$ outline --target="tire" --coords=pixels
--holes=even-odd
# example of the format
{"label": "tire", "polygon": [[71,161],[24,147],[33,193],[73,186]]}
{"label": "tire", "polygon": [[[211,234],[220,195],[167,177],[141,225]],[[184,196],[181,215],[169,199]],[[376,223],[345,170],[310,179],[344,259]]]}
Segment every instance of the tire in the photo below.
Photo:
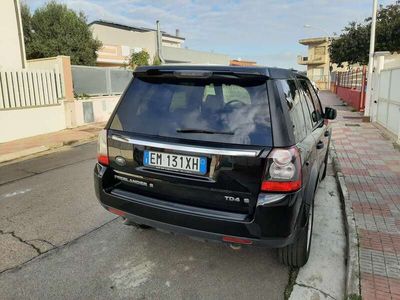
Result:
{"label": "tire", "polygon": [[306,210],[308,215],[306,224],[299,234],[296,241],[294,243],[282,248],[278,248],[278,254],[280,262],[290,267],[297,268],[304,266],[307,262],[309,257],[311,245],[313,225],[314,215],[314,198],[311,204]]}
{"label": "tire", "polygon": [[328,159],[329,155],[329,145],[328,143],[328,147],[324,161],[324,165],[325,164],[323,172],[321,178],[321,182],[324,178],[325,179],[327,172]]}

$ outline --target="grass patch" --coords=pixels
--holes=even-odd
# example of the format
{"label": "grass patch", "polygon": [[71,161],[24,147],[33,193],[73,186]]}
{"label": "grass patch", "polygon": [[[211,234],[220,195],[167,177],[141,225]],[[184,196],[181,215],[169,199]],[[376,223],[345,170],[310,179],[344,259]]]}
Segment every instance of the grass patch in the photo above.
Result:
{"label": "grass patch", "polygon": [[78,142],[80,140],[71,140],[67,141],[64,141],[63,144],[65,146],[69,146],[73,144]]}
{"label": "grass patch", "polygon": [[290,268],[289,273],[288,283],[284,291],[284,299],[287,300],[288,300],[293,290],[295,283],[299,270],[299,268]]}
{"label": "grass patch", "polygon": [[359,295],[352,294],[348,296],[347,299],[348,300],[362,300],[362,297]]}

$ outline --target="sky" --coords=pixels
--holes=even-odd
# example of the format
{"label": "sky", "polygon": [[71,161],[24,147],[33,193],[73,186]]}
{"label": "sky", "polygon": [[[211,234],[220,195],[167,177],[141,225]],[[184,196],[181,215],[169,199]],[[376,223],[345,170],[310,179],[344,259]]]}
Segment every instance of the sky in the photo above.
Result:
{"label": "sky", "polygon": [[[372,13],[372,0],[246,0],[152,0],[57,0],[77,11],[83,11],[88,18],[88,22],[100,19],[128,25],[155,28],[155,21],[160,19],[161,29],[174,35],[176,29],[180,29],[180,35],[186,38],[184,46],[192,49],[217,52],[226,54],[235,59],[254,60],[259,64],[303,70],[305,68],[297,64],[297,55],[305,55],[307,51],[306,46],[299,45],[298,40],[304,38],[340,34],[341,30],[351,21],[362,21]],[[33,11],[45,4],[47,0],[24,0]],[[394,3],[396,0],[379,0],[379,4],[385,5]],[[305,23],[312,27],[304,28]]]}

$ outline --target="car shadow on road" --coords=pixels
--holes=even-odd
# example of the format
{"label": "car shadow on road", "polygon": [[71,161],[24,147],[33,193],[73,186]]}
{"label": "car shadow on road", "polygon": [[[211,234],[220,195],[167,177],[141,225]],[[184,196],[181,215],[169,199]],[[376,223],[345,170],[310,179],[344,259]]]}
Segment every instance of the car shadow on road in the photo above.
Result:
{"label": "car shadow on road", "polygon": [[[166,299],[199,299],[256,298],[281,299],[288,279],[288,268],[278,263],[275,250],[256,247],[243,247],[239,250],[234,250],[221,243],[212,243],[193,240],[185,236],[168,234],[151,229],[145,230],[130,226],[125,226],[120,218],[73,243],[49,253],[17,270],[0,275],[0,290],[4,291],[4,296],[11,298],[29,294],[34,298],[52,295],[56,298],[97,298]],[[17,289],[14,283],[18,280],[19,283]]]}

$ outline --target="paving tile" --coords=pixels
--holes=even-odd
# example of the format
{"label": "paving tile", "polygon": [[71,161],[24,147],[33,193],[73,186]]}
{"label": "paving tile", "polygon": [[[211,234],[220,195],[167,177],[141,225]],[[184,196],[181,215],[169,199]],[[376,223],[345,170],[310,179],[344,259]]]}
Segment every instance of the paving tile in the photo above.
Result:
{"label": "paving tile", "polygon": [[[362,115],[357,112],[352,112],[345,109],[338,110],[338,118],[332,123],[333,131],[332,137],[342,171],[344,175],[349,195],[349,200],[354,213],[360,244],[361,291],[363,299],[400,299],[400,151],[394,148],[392,142],[384,138],[378,128],[374,124],[361,122]],[[339,107],[341,100],[331,93],[325,92],[321,94],[322,102]],[[346,126],[346,124],[357,124],[360,126]],[[358,118],[344,119],[345,116]]]}

